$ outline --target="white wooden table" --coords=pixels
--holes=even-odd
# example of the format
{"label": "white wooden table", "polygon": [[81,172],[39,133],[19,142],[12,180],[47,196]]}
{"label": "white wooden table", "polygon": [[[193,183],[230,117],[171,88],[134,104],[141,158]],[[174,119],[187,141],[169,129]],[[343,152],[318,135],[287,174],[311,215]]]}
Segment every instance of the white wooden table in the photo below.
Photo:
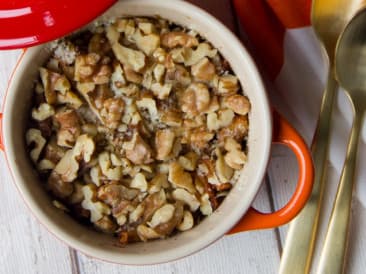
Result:
{"label": "white wooden table", "polygon": [[[242,233],[224,237],[212,245],[198,253],[175,262],[153,266],[140,267],[116,265],[92,259],[70,248],[58,240],[36,221],[30,213],[16,189],[6,165],[4,155],[0,155],[0,162],[0,269],[0,274],[30,274],[99,273],[113,274],[117,273],[162,274],[180,274],[191,273],[208,274],[223,273],[227,274],[236,273],[277,273],[288,224],[278,229],[272,229]],[[270,211],[280,207],[287,201],[294,188],[297,177],[297,167],[295,158],[287,149],[277,145],[273,151],[273,156],[263,186],[254,203],[255,207],[265,211]],[[366,254],[364,250],[366,243],[366,210],[356,199],[354,204],[350,243],[349,259],[347,265],[347,273],[366,273]],[[0,52],[0,102],[2,102],[9,77],[20,54],[19,50]],[[219,10],[225,1],[194,1],[206,7]],[[235,21],[230,12],[220,12],[217,16],[232,28]],[[328,210],[323,215],[329,214],[331,194],[326,202]],[[337,175],[334,171],[329,173],[333,176],[332,181],[337,182]],[[334,186],[327,190],[330,194],[335,192]]]}

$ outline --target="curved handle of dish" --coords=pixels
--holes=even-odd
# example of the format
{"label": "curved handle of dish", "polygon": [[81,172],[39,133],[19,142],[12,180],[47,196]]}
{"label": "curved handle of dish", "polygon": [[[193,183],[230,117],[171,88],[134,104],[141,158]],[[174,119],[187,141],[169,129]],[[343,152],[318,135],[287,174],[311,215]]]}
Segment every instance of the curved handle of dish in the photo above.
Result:
{"label": "curved handle of dish", "polygon": [[298,214],[305,205],[311,193],[313,182],[314,170],[311,153],[304,141],[294,128],[282,117],[274,110],[273,115],[274,126],[273,137],[273,143],[280,143],[288,146],[294,153],[297,159],[299,167],[299,176],[297,186],[293,195],[288,203],[282,208],[272,213],[262,213],[251,207],[244,216],[228,234],[249,230],[271,228],[279,226],[289,222],[291,220]]}
{"label": "curved handle of dish", "polygon": [[2,118],[3,114],[1,112],[0,114],[0,150],[4,151],[3,139],[2,138]]}

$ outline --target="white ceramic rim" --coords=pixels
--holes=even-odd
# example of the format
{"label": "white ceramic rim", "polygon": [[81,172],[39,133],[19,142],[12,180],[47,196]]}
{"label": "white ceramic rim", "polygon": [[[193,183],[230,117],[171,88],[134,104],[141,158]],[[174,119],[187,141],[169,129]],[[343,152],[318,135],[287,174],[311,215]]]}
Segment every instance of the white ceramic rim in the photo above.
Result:
{"label": "white ceramic rim", "polygon": [[[199,8],[183,1],[126,0],[119,2],[115,5],[121,5],[123,10],[136,9],[138,13],[148,6],[152,9],[156,9],[157,15],[160,9],[172,10],[178,13],[186,12],[188,18],[194,24],[209,26],[225,44],[224,48],[218,48],[231,63],[225,52],[234,51],[246,74],[242,78],[238,67],[232,68],[241,80],[247,77],[251,81],[250,87],[256,90],[248,96],[254,103],[250,121],[256,120],[256,124],[250,123],[249,146],[249,158],[248,165],[245,169],[249,172],[244,174],[242,180],[248,182],[246,175],[250,176],[250,184],[236,185],[237,191],[232,195],[245,195],[245,199],[230,209],[222,205],[209,219],[219,218],[225,216],[225,222],[219,223],[206,233],[189,237],[193,240],[186,244],[167,251],[163,250],[154,254],[119,254],[114,252],[104,251],[97,247],[87,244],[69,233],[64,229],[55,220],[51,220],[37,202],[37,198],[32,196],[21,170],[18,165],[18,158],[19,143],[15,143],[12,129],[12,122],[16,119],[14,109],[17,104],[17,96],[14,96],[16,90],[20,89],[22,76],[32,61],[32,57],[42,46],[28,49],[16,71],[9,87],[4,106],[3,127],[4,145],[8,164],[17,187],[26,203],[38,220],[52,233],[68,245],[88,255],[107,261],[132,265],[151,264],[166,262],[187,256],[205,247],[221,237],[237,223],[250,206],[258,191],[265,173],[270,153],[272,126],[270,108],[262,81],[253,60],[237,38],[222,24],[218,20]],[[250,157],[261,159],[261,164],[251,161]],[[163,242],[169,240],[163,240],[158,244],[164,246]],[[242,82],[245,91],[245,83]],[[195,232],[184,232],[190,234]],[[205,33],[200,33],[205,37]],[[247,189],[243,190],[244,185]]]}

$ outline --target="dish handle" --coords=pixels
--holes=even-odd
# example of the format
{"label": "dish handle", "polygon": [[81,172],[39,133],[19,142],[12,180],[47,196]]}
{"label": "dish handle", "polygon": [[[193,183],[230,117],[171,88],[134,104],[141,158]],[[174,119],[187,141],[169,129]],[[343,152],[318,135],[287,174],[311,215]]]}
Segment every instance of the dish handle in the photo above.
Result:
{"label": "dish handle", "polygon": [[311,193],[313,184],[314,170],[311,153],[303,139],[299,134],[280,114],[273,110],[273,133],[272,142],[286,145],[293,151],[297,159],[299,167],[299,176],[296,188],[293,195],[287,204],[280,209],[272,213],[263,213],[251,207],[244,216],[228,233],[229,234],[250,230],[272,228],[285,224],[292,220],[301,210],[305,205]]}

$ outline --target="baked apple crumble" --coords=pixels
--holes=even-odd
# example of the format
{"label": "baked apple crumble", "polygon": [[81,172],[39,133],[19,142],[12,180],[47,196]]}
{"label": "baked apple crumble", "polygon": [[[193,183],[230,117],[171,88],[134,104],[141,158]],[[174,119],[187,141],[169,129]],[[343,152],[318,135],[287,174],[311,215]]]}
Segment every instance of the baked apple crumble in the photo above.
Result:
{"label": "baked apple crumble", "polygon": [[54,199],[53,204],[83,222],[91,224],[98,230],[116,235],[121,244],[163,238],[178,232],[189,230],[217,208],[235,183],[235,178],[247,161],[248,114],[250,110],[250,104],[228,63],[212,45],[196,32],[159,18],[120,18],[113,22],[96,26],[92,29],[54,43],[50,59],[39,70],[39,78],[35,85],[29,124],[25,138],[30,157],[42,180]]}

